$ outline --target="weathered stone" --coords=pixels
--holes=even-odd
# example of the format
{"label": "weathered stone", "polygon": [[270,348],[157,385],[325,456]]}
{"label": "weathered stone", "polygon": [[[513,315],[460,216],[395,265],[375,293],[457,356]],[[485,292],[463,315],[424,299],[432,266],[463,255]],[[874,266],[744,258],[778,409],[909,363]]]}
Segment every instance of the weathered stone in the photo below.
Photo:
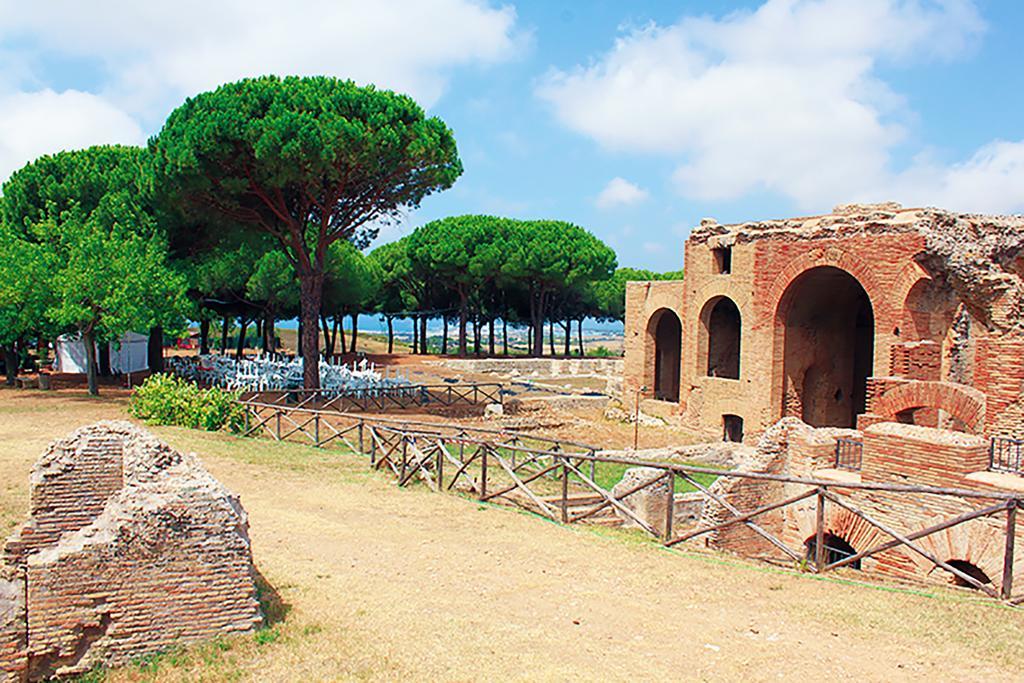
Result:
{"label": "weathered stone", "polygon": [[104,422],[77,430],[70,437],[52,443],[31,474],[31,518],[7,541],[0,578],[0,669],[13,681],[79,673],[99,664],[113,665],[181,643],[253,630],[261,621],[245,513],[238,499],[214,479],[192,454],[179,453],[128,422]]}
{"label": "weathered stone", "polygon": [[[668,481],[663,470],[645,467],[638,467],[625,470],[622,478],[612,489],[612,496],[621,499],[620,503],[652,528],[659,534],[663,533],[665,526],[668,501]],[[617,514],[622,518],[625,526],[639,526],[623,512],[617,510]],[[641,486],[639,490],[627,493]]]}

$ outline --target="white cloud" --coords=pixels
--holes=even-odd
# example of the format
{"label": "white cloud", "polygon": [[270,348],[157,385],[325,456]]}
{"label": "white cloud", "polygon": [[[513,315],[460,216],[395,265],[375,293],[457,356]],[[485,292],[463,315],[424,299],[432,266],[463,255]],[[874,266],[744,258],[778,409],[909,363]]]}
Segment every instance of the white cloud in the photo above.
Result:
{"label": "white cloud", "polygon": [[[516,29],[516,11],[510,6],[493,6],[482,0],[390,0],[381,3],[358,0],[308,0],[288,4],[272,0],[183,0],[178,3],[56,0],[37,2],[0,0],[0,98],[51,86],[50,71],[55,60],[83,69],[95,83],[88,90],[110,111],[127,112],[133,120],[121,119],[120,139],[137,137],[139,127],[154,133],[168,112],[186,97],[228,81],[260,74],[332,75],[410,94],[426,107],[433,105],[443,93],[454,68],[493,64],[516,57],[531,37]],[[38,123],[17,129],[0,127],[0,148],[16,156],[21,136],[40,140],[50,133],[55,141],[80,138],[64,103],[50,102],[61,109],[42,112]],[[110,115],[98,129],[102,134],[118,117]]]}
{"label": "white cloud", "polygon": [[1024,213],[1024,140],[1018,141],[995,141],[984,146],[967,161],[947,166],[921,161],[896,177],[892,192],[908,205],[936,205],[964,211],[984,213]]}
{"label": "white cloud", "polygon": [[899,64],[922,59],[950,59],[962,53],[985,29],[971,0],[768,0],[755,11],[736,12],[721,18],[685,18],[672,26],[649,25],[620,37],[612,49],[592,64],[567,71],[551,71],[536,88],[565,125],[612,149],[669,156],[679,161],[673,179],[684,195],[703,200],[723,200],[765,190],[792,198],[801,206],[818,208],[892,185],[891,150],[905,138],[902,121],[910,117],[901,97],[876,75],[879,63]]}
{"label": "white cloud", "polygon": [[605,209],[640,203],[648,199],[649,193],[635,184],[620,177],[615,177],[608,183],[596,198],[595,204],[598,208]]}
{"label": "white cloud", "polygon": [[50,89],[30,93],[17,93],[0,97],[0,183],[27,162],[43,154],[86,147],[97,144],[143,144],[145,136],[135,120],[103,99],[92,94],[70,90],[58,94]]}

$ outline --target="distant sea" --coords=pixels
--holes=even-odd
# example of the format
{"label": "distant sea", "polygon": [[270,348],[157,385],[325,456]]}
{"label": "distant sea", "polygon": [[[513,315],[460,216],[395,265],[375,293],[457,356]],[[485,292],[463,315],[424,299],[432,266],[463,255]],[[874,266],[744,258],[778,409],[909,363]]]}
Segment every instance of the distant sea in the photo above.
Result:
{"label": "distant sea", "polygon": [[[621,335],[624,330],[623,324],[617,321],[609,322],[601,322],[587,318],[584,322],[584,334],[600,334],[604,333]],[[358,321],[359,331],[387,333],[387,324],[385,319],[379,316],[367,314],[360,314]],[[394,321],[394,331],[402,335],[412,335],[412,320],[408,319],[404,320],[398,319]],[[287,329],[298,329],[298,319],[291,320],[278,321],[276,326]],[[428,325],[428,334],[440,334],[444,326],[438,321],[431,321]],[[450,334],[456,331],[457,325],[450,324],[449,329]],[[350,323],[346,320],[346,329]],[[561,331],[556,327],[556,333]],[[575,324],[573,328],[575,335]]]}

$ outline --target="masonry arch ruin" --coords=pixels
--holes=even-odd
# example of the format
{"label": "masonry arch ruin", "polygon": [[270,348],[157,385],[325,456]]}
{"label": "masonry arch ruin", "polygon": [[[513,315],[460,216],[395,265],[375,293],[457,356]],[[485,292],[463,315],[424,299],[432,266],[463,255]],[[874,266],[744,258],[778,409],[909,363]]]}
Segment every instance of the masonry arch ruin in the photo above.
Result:
{"label": "masonry arch ruin", "polygon": [[647,329],[648,347],[652,351],[649,355],[645,374],[648,388],[656,399],[675,402],[679,401],[682,342],[682,328],[679,316],[672,309],[662,308],[654,312],[648,322]]}
{"label": "masonry arch ruin", "polygon": [[925,381],[913,381],[893,387],[871,403],[871,413],[886,421],[906,421],[902,416],[912,415],[914,411],[921,409],[936,409],[944,411],[954,420],[954,425],[962,426],[961,430],[973,433],[981,433],[984,423],[986,402],[984,394],[974,388],[949,382]]}
{"label": "masonry arch ruin", "polygon": [[742,335],[742,317],[739,309],[733,300],[726,296],[717,296],[706,302],[700,314],[700,338],[699,371],[710,377],[716,377],[728,379],[739,379]]}
{"label": "masonry arch ruin", "polygon": [[781,416],[796,416],[814,427],[855,427],[857,415],[865,412],[867,400],[867,378],[873,374],[875,334],[874,308],[866,290],[859,280],[847,271],[834,266],[817,266],[805,270],[791,281],[780,298],[775,319],[776,335],[782,362]]}

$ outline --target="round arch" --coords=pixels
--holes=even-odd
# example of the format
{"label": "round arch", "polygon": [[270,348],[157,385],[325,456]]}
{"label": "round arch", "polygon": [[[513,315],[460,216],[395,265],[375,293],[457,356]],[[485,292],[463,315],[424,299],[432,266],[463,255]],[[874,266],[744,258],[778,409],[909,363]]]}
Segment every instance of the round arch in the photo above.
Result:
{"label": "round arch", "polygon": [[681,374],[682,326],[680,317],[673,309],[661,308],[654,311],[648,319],[646,328],[644,380],[649,392],[657,399],[675,402],[679,402],[679,395]]}
{"label": "round arch", "polygon": [[963,424],[970,433],[980,434],[983,428],[985,415],[985,396],[979,391],[970,387],[946,382],[924,381],[913,381],[895,386],[873,402],[871,406],[871,413],[880,417],[885,421],[898,421],[898,414],[923,408],[939,409],[944,411]]}
{"label": "round arch", "polygon": [[738,306],[729,296],[717,295],[706,301],[699,314],[698,347],[698,363],[697,374],[735,380],[740,379],[742,338],[742,315]]}
{"label": "round arch", "polygon": [[867,400],[867,378],[874,373],[875,310],[867,290],[852,273],[834,266],[813,266],[793,278],[779,297],[775,313],[773,379],[773,398],[778,416],[798,416],[812,426],[855,427],[857,415],[865,412]]}

